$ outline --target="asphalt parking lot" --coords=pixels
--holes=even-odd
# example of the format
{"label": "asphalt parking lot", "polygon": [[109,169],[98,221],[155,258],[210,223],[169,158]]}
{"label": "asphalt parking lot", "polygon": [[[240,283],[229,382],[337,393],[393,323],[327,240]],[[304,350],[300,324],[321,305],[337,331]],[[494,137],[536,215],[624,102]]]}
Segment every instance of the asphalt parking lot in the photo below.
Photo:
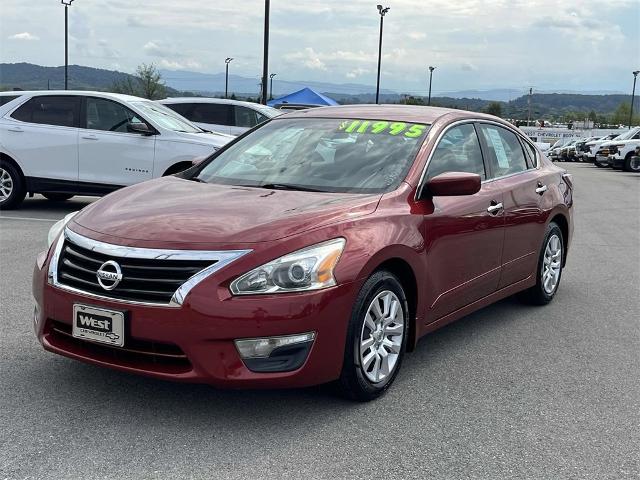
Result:
{"label": "asphalt parking lot", "polygon": [[45,248],[47,231],[56,219],[89,203],[87,199],[55,204],[38,197],[26,201],[22,210],[0,213],[0,479],[195,478],[415,478],[640,479],[640,175],[604,170],[585,164],[566,164],[576,183],[575,237],[555,302],[545,307],[527,307],[510,298],[465,318],[423,339],[415,352],[408,356],[393,388],[386,396],[369,404],[356,404],[334,397],[328,387],[281,391],[222,391],[202,385],[182,385],[147,379],[89,366],[43,351],[32,332],[31,273],[36,254]]}

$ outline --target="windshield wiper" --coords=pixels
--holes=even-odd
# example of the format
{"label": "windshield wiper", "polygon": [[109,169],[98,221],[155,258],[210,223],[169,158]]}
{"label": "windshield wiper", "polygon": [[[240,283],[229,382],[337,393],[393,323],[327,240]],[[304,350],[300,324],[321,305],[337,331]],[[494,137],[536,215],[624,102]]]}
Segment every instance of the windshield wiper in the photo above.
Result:
{"label": "windshield wiper", "polygon": [[327,192],[324,190],[303,186],[303,185],[290,184],[270,183],[260,185],[256,185],[256,187],[261,188],[267,189],[282,190],[302,191],[313,192]]}

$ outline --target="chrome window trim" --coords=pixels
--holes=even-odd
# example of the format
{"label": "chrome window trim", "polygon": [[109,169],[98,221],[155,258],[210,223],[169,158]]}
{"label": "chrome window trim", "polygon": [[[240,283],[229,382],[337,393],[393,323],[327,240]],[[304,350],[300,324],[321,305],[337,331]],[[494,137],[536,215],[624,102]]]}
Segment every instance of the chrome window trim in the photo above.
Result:
{"label": "chrome window trim", "polygon": [[430,164],[432,157],[435,152],[437,144],[441,141],[442,138],[450,129],[463,124],[472,123],[472,124],[479,123],[492,124],[507,129],[533,146],[536,153],[536,164],[535,168],[528,169],[523,171],[497,177],[494,177],[482,180],[482,184],[489,183],[498,180],[522,174],[532,170],[539,170],[541,167],[539,154],[538,150],[528,138],[509,125],[487,119],[479,118],[469,118],[456,121],[446,126],[438,136],[434,142],[434,147],[431,151],[427,159],[419,180],[415,195],[413,200],[418,201],[424,188],[424,182],[427,170]]}
{"label": "chrome window trim", "polygon": [[[177,308],[182,306],[187,295],[195,286],[208,277],[241,257],[251,252],[253,250],[224,250],[220,251],[198,250],[172,250],[132,247],[117,245],[90,239],[76,233],[65,227],[64,232],[59,236],[49,265],[48,276],[48,282],[57,288],[88,297],[111,302],[139,305]],[[58,280],[58,262],[65,239],[83,248],[103,254],[119,258],[153,259],[164,260],[206,260],[217,261],[213,265],[206,267],[189,278],[176,290],[169,303],[157,302],[146,302],[118,299],[91,293],[62,284]]]}

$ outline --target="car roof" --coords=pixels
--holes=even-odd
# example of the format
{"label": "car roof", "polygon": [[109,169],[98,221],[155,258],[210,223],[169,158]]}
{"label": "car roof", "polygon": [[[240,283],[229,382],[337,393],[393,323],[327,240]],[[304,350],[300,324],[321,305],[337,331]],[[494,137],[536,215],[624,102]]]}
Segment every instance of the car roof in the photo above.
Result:
{"label": "car roof", "polygon": [[77,90],[38,90],[36,91],[12,91],[0,92],[0,96],[37,96],[52,95],[61,96],[65,95],[84,96],[94,96],[106,98],[117,99],[123,101],[133,101],[148,100],[143,98],[135,96],[108,92]]}
{"label": "car roof", "polygon": [[295,110],[286,114],[286,119],[297,118],[356,118],[360,119],[401,121],[406,122],[432,123],[445,116],[451,116],[452,120],[472,118],[496,121],[509,125],[500,119],[491,115],[448,108],[424,106],[391,104],[381,105],[348,105],[321,107],[303,110]]}
{"label": "car roof", "polygon": [[273,108],[257,103],[237,100],[208,97],[169,97],[160,101],[160,103],[201,103],[224,104],[243,106],[260,109],[266,108],[268,109]]}

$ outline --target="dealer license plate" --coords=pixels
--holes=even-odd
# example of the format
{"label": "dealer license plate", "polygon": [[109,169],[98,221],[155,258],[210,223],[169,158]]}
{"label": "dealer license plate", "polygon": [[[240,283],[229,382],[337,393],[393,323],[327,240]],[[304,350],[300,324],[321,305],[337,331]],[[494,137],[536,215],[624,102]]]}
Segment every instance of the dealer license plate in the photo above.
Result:
{"label": "dealer license plate", "polygon": [[116,311],[83,305],[79,304],[75,304],[73,308],[73,320],[72,333],[73,337],[121,347],[124,345],[124,313],[120,311]]}

